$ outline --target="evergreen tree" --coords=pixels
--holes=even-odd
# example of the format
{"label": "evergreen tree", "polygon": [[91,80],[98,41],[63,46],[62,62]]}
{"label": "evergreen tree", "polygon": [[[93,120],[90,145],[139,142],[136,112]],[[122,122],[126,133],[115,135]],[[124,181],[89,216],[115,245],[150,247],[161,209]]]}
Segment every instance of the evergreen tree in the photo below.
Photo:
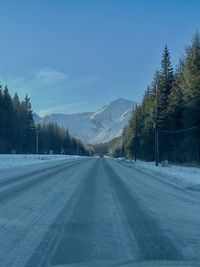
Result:
{"label": "evergreen tree", "polygon": [[33,114],[30,100],[27,95],[21,103],[17,94],[16,93],[12,99],[9,92],[7,86],[2,92],[2,88],[0,85],[0,153],[9,153],[13,152],[20,153],[36,153],[36,138],[38,135],[39,147],[39,153],[48,153],[52,150],[54,153],[73,154],[79,153],[81,155],[88,155],[88,152],[85,148],[81,141],[74,138],[70,135],[68,130],[63,129],[54,123],[43,123],[36,125],[33,119]]}
{"label": "evergreen tree", "polygon": [[34,124],[32,108],[31,107],[30,98],[26,95],[25,99],[22,101],[21,106],[22,118],[21,116],[23,130],[22,128],[23,135],[22,140],[22,151],[25,153],[34,153],[35,151],[35,141],[33,144],[32,139],[33,141],[35,137],[36,139],[36,128]]}
{"label": "evergreen tree", "polygon": [[3,116],[4,112],[3,105],[3,97],[2,86],[0,83],[0,153],[3,149],[3,145],[4,147],[3,142],[3,135],[4,137],[3,132]]}
{"label": "evergreen tree", "polygon": [[[170,58],[170,54],[168,49],[167,46],[164,48],[163,57],[161,63],[161,68],[159,72],[157,86],[157,115],[156,113],[157,118],[156,118],[159,131],[160,130],[164,130],[167,128],[167,124],[165,123],[168,111],[169,97],[171,93],[173,85],[173,70],[171,64]],[[160,160],[162,160],[166,158],[169,152],[169,143],[166,139],[166,138],[163,134],[159,134],[159,150]]]}
{"label": "evergreen tree", "polygon": [[[167,157],[170,161],[177,162],[200,162],[200,73],[200,36],[197,31],[191,43],[186,49],[185,56],[181,60],[174,74],[171,64],[169,50],[165,47],[162,58],[160,71],[157,71],[150,86],[146,90],[142,101],[138,107],[133,113],[128,124],[124,129],[121,139],[121,151],[123,156],[133,157],[137,146],[137,155],[143,160],[154,160],[155,145],[154,128],[156,122],[158,126],[159,136],[159,143],[160,161]],[[115,143],[110,142],[111,146],[111,150],[115,147]]]}
{"label": "evergreen tree", "polygon": [[179,64],[174,74],[174,79],[173,86],[171,92],[169,96],[168,112],[168,116],[166,119],[166,123],[167,129],[172,131],[172,133],[163,133],[164,136],[167,137],[168,141],[168,156],[171,161],[175,161],[176,162],[181,161],[182,155],[180,151],[181,143],[183,138],[183,134],[180,132],[174,133],[173,131],[179,130],[183,129],[183,115],[184,105],[183,92],[181,88],[181,84],[183,77],[183,62],[184,61],[180,60]]}
{"label": "evergreen tree", "polygon": [[162,115],[162,114],[165,115],[165,111],[168,103],[168,98],[171,92],[173,84],[173,69],[171,65],[170,54],[168,49],[167,46],[164,48],[163,57],[161,63],[161,68],[159,72],[158,91],[158,104],[159,114]]}
{"label": "evergreen tree", "polygon": [[[181,85],[184,93],[185,107],[183,116],[184,116],[183,120],[183,124],[185,128],[194,127],[200,125],[200,115],[199,117],[200,111],[200,36],[197,31],[192,41],[191,45],[186,47],[186,52],[184,60],[183,75],[183,80]],[[187,161],[195,160],[200,162],[200,131],[198,129],[185,133],[184,140],[182,145],[182,149],[185,155]]]}
{"label": "evergreen tree", "polygon": [[13,121],[14,113],[12,99],[8,90],[7,86],[6,85],[3,91],[2,111],[2,126],[1,130],[2,134],[2,144],[1,150],[2,148],[3,153],[8,153],[10,152],[12,147],[13,129]]}
{"label": "evergreen tree", "polygon": [[20,153],[21,151],[22,134],[22,130],[21,128],[22,124],[21,111],[21,104],[18,96],[16,92],[13,98],[13,107],[14,111],[13,122],[13,141],[12,145],[13,151],[14,149],[16,153]]}

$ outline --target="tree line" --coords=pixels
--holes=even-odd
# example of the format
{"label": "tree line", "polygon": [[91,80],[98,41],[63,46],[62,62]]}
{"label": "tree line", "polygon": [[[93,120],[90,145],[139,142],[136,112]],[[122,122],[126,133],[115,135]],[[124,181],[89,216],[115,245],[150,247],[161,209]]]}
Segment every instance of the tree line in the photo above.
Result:
{"label": "tree line", "polygon": [[185,52],[174,71],[171,62],[170,53],[167,45],[164,49],[160,68],[156,71],[152,81],[148,86],[144,94],[142,102],[134,109],[132,115],[128,124],[125,128],[121,136],[110,149],[110,153],[115,156],[119,157],[121,156],[131,158],[137,157],[143,160],[152,161],[158,156],[158,162],[167,159],[172,162],[195,162],[200,163],[200,35],[197,31],[190,44],[185,47]]}
{"label": "tree line", "polygon": [[12,98],[6,85],[4,88],[1,84],[0,86],[0,153],[42,153],[50,153],[48,152],[59,154],[87,155],[89,153],[85,147],[81,142],[70,135],[67,129],[63,129],[54,123],[41,123],[37,124],[34,122],[33,113],[31,105],[30,99],[27,95],[21,102],[17,94],[17,92]]}
{"label": "tree line", "polygon": [[[98,155],[110,155],[114,157],[116,157],[121,154],[121,137],[116,137],[107,142],[103,143],[95,144],[93,146],[94,153]],[[120,151],[120,152],[118,151],[119,149]]]}

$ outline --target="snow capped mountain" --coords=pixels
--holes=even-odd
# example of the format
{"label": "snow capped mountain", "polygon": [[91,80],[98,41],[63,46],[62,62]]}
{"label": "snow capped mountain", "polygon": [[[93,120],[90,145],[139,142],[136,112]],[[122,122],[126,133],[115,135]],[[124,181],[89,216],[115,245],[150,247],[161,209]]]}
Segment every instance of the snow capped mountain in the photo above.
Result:
{"label": "snow capped mountain", "polygon": [[93,141],[93,143],[99,143],[106,142],[112,139],[121,135],[124,128],[128,122],[129,119],[131,115],[132,111],[133,108],[130,108],[129,110],[125,112],[114,121],[111,123],[110,127],[106,128],[99,133],[95,138]]}
{"label": "snow capped mountain", "polygon": [[34,113],[33,114],[33,118],[36,123],[40,122],[42,119],[38,114]]}
{"label": "snow capped mountain", "polygon": [[89,112],[85,113],[67,114],[50,114],[44,117],[42,121],[49,122],[54,122],[58,124],[60,126],[66,129],[68,128],[69,132],[75,137],[82,140],[83,142],[87,143],[91,140],[97,135],[98,131],[97,127],[90,118],[93,113]]}
{"label": "snow capped mountain", "polygon": [[101,122],[101,127],[106,128],[106,129],[116,122],[123,113],[133,108],[134,103],[131,101],[120,98],[106,105],[93,114],[91,117],[92,120],[95,121]]}
{"label": "snow capped mountain", "polygon": [[55,114],[50,114],[44,117],[44,120],[50,122],[55,122],[59,125],[65,128],[71,128],[75,129],[80,128],[84,129],[85,128],[91,128],[93,125],[92,121],[90,119],[92,113],[88,112],[88,113],[67,114],[59,114],[53,113]]}
{"label": "snow capped mountain", "polygon": [[131,115],[131,113],[136,103],[132,101],[120,98],[104,106],[95,112],[89,112],[73,114],[50,114],[44,117],[41,121],[49,122],[53,122],[57,123],[60,127],[68,128],[70,133],[77,138],[81,139],[85,143],[90,143],[92,144],[106,142],[110,140],[115,137],[117,137],[121,134],[123,129],[127,123]]}

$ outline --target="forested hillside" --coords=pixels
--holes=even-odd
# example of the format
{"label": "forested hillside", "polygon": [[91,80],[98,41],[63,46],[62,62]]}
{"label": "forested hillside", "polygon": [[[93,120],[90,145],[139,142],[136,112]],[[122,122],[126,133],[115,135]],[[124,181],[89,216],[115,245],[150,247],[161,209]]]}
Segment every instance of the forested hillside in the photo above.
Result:
{"label": "forested hillside", "polygon": [[193,38],[191,44],[186,47],[185,52],[174,71],[170,59],[170,53],[167,45],[164,49],[160,69],[156,71],[152,81],[146,90],[142,101],[133,112],[130,120],[123,132],[121,140],[115,143],[115,149],[111,151],[113,155],[118,156],[133,157],[137,157],[144,160],[153,161],[157,155],[159,161],[166,159],[172,162],[200,162],[200,34],[197,32]]}
{"label": "forested hillside", "polygon": [[82,143],[78,140],[70,136],[68,130],[60,127],[54,123],[49,123],[35,124],[33,118],[33,114],[31,106],[30,100],[27,95],[22,102],[16,93],[12,98],[7,87],[3,88],[1,85],[0,92],[0,153],[49,153],[50,149],[54,153],[73,154],[77,154],[84,155],[88,153]]}

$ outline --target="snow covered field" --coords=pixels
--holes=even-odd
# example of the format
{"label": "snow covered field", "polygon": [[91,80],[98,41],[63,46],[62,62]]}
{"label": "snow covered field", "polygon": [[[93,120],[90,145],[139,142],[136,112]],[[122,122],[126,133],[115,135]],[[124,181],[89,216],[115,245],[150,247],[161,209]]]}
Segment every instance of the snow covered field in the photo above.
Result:
{"label": "snow covered field", "polygon": [[79,156],[61,155],[42,155],[28,154],[30,155],[24,154],[19,154],[13,155],[7,154],[4,154],[0,155],[0,169],[5,168],[16,167],[21,166],[38,163],[50,161],[54,161],[67,159],[71,159]]}
{"label": "snow covered field", "polygon": [[200,190],[200,168],[192,167],[185,167],[181,166],[169,165],[164,167],[160,166],[156,167],[154,162],[146,162],[138,160],[137,162],[131,161],[132,160],[119,159],[130,165],[131,167],[132,165],[135,167],[145,171],[146,172],[150,174],[157,175],[158,175],[167,181],[170,182],[177,184],[180,186],[185,187],[185,188],[190,187],[197,190]]}

